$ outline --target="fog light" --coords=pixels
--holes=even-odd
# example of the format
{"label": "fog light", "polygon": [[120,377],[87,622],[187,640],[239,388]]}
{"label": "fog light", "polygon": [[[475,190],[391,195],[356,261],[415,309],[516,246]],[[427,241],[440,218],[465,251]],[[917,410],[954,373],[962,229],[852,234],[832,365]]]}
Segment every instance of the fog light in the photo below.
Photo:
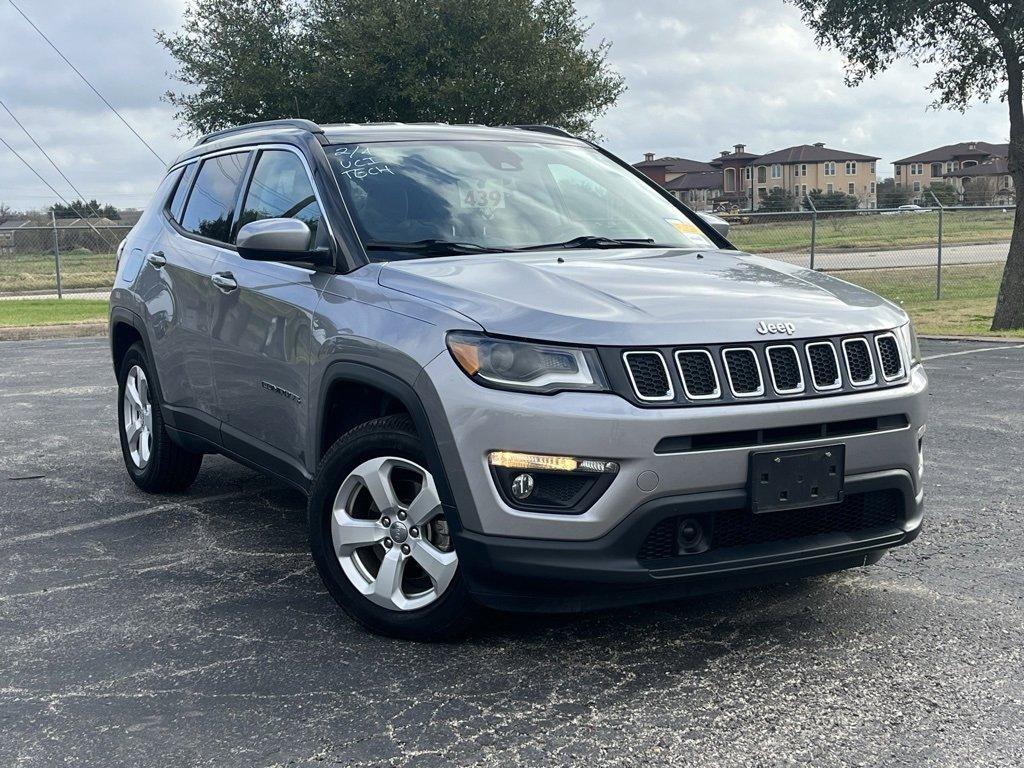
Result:
{"label": "fog light", "polygon": [[614,481],[620,468],[618,462],[604,459],[498,451],[488,453],[487,459],[495,486],[504,502],[515,509],[555,514],[580,514],[586,511]]}
{"label": "fog light", "polygon": [[534,479],[532,475],[528,474],[519,474],[513,480],[511,486],[511,492],[514,497],[519,500],[527,499],[532,494],[534,487]]}
{"label": "fog light", "polygon": [[506,451],[493,451],[488,456],[488,460],[491,466],[509,469],[532,470],[562,472],[573,472],[578,471],[600,473],[616,473],[619,468],[618,462],[599,459],[591,459],[566,456],[521,453]]}

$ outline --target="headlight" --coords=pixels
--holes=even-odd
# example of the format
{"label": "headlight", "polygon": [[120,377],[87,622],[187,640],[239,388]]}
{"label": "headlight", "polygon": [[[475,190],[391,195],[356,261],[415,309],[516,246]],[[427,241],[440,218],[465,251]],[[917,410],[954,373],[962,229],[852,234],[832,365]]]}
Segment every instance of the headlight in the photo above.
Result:
{"label": "headlight", "polygon": [[596,351],[590,349],[540,344],[493,338],[482,334],[466,332],[451,332],[447,338],[447,345],[455,361],[464,372],[479,383],[499,388],[542,393],[551,393],[567,390],[604,391],[608,388]]}
{"label": "headlight", "polygon": [[910,321],[898,329],[898,334],[901,340],[903,348],[906,350],[910,358],[910,367],[922,364],[922,357],[916,333],[914,329],[912,321]]}

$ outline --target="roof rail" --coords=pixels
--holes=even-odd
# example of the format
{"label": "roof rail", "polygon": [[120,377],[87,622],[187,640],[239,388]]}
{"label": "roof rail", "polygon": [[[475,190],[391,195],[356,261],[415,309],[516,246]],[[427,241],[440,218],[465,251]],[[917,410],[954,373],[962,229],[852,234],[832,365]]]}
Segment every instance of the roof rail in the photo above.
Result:
{"label": "roof rail", "polygon": [[577,138],[565,130],[554,126],[539,124],[527,124],[523,125],[517,125],[511,126],[518,129],[542,133],[569,138]]}
{"label": "roof rail", "polygon": [[233,134],[247,132],[255,130],[274,128],[296,128],[323,137],[324,131],[319,125],[311,121],[303,119],[277,119],[266,121],[256,122],[233,127],[209,133],[200,137],[194,146],[198,146]]}

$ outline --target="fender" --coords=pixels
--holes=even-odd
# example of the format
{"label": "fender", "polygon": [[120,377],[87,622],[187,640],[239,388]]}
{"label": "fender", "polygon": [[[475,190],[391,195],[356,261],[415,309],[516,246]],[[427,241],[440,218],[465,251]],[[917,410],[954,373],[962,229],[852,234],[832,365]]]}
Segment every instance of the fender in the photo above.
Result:
{"label": "fender", "polygon": [[450,486],[448,478],[426,410],[419,396],[411,385],[391,373],[366,364],[346,361],[335,361],[328,366],[321,381],[317,404],[314,456],[320,456],[325,428],[325,413],[328,394],[333,384],[344,381],[362,384],[377,388],[399,401],[409,412],[418,434],[422,436],[429,469],[432,473],[445,514],[454,532],[461,532],[463,528]]}
{"label": "fender", "polygon": [[118,372],[116,368],[116,352],[114,347],[115,329],[117,325],[124,324],[129,325],[139,333],[149,361],[155,381],[157,393],[162,403],[164,399],[160,387],[160,379],[155,360],[151,352],[152,346],[149,330],[142,318],[138,314],[124,306],[118,305],[111,308],[109,320],[108,337],[112,363],[115,367],[115,377]]}

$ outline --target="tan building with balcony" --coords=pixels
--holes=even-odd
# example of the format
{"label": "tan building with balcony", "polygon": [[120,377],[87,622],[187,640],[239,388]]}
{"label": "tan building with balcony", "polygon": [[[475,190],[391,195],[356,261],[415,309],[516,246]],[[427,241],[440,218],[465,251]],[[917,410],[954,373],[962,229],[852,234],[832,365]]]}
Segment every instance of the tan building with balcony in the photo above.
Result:
{"label": "tan building with balcony", "polygon": [[735,145],[732,152],[725,151],[707,163],[672,157],[655,159],[651,153],[636,167],[690,204],[696,206],[726,204],[749,210],[752,198],[755,210],[772,189],[779,188],[786,190],[798,200],[804,200],[809,192],[817,188],[825,192],[842,192],[857,197],[857,207],[874,208],[877,204],[876,157],[828,148],[822,142],[811,145],[800,145],[760,155],[747,152],[744,144]]}
{"label": "tan building with balcony", "polygon": [[[1008,155],[1008,144],[993,144],[977,141],[970,141],[939,147],[894,162],[894,179],[897,187],[906,189],[915,201],[920,201],[922,196],[933,183],[953,182],[960,194],[964,193],[964,179],[973,177],[969,169],[976,166],[986,166],[978,175],[1003,176],[996,169],[995,162],[1001,159],[1005,162]],[[1001,186],[1005,186],[1004,180],[1000,180]]]}
{"label": "tan building with balcony", "polygon": [[804,200],[811,190],[819,189],[826,193],[840,192],[857,197],[857,207],[874,208],[877,204],[877,188],[876,165],[879,158],[826,147],[823,142],[810,145],[800,145],[762,155],[749,162],[743,172],[743,179],[756,205],[773,189],[780,188],[788,191],[798,200]]}

